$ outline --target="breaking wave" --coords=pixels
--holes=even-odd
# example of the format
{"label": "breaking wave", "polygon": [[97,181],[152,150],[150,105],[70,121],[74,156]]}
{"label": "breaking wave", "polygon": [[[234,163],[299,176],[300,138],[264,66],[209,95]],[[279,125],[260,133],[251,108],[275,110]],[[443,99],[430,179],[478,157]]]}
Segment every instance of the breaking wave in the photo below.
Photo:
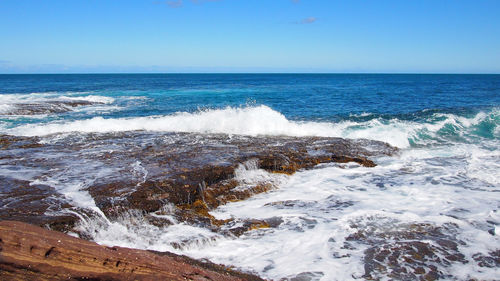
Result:
{"label": "breaking wave", "polygon": [[114,103],[115,99],[111,97],[95,95],[88,95],[88,93],[66,93],[49,92],[45,93],[17,94],[0,94],[0,115],[21,116],[42,115],[54,113],[62,113],[72,111],[77,107],[91,107],[97,105],[108,105]]}
{"label": "breaking wave", "polygon": [[500,119],[500,112],[498,108],[493,108],[487,112],[481,111],[473,116],[465,117],[453,114],[433,113],[422,120],[386,119],[374,116],[371,120],[361,121],[346,120],[338,122],[293,121],[288,119],[281,113],[265,105],[259,106],[231,107],[220,109],[207,109],[192,113],[180,112],[170,115],[126,118],[108,118],[96,117],[88,119],[61,122],[57,121],[43,124],[28,124],[4,130],[4,133],[27,136],[44,136],[53,134],[74,132],[93,133],[123,132],[140,130],[160,132],[217,133],[256,136],[307,136],[338,137],[358,139],[363,138],[383,141],[400,148],[452,141],[471,141],[475,138],[497,139],[500,135],[499,125]]}

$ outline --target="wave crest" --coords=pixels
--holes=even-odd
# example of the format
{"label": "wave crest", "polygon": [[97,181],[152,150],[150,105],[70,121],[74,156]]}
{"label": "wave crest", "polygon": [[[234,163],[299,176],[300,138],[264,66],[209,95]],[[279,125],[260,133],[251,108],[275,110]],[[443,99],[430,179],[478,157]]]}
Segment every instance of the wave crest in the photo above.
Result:
{"label": "wave crest", "polygon": [[383,141],[395,146],[403,148],[416,144],[422,144],[445,141],[446,139],[463,137],[469,135],[484,135],[491,138],[498,138],[499,109],[493,109],[490,113],[481,112],[471,118],[463,117],[451,114],[434,114],[424,122],[410,121],[397,119],[385,120],[381,118],[376,118],[363,122],[347,120],[335,123],[329,122],[295,121],[287,119],[283,114],[264,105],[241,107],[227,107],[223,109],[212,109],[202,110],[194,113],[182,112],[164,116],[155,116],[128,118],[114,118],[106,119],[98,117],[61,123],[57,122],[42,124],[29,124],[10,129],[6,133],[27,136],[43,136],[52,134],[73,132],[98,133],[136,131],[140,130],[158,132],[218,133],[254,136],[298,136],[342,137],[357,139],[362,138]]}

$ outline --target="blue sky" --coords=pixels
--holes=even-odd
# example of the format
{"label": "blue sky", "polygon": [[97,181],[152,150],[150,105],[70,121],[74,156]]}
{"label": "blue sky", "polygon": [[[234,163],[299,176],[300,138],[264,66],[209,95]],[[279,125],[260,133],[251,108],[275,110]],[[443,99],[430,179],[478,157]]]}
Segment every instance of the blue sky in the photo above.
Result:
{"label": "blue sky", "polygon": [[0,0],[0,73],[128,72],[401,72],[434,73],[500,73],[500,1],[422,0],[170,0]]}

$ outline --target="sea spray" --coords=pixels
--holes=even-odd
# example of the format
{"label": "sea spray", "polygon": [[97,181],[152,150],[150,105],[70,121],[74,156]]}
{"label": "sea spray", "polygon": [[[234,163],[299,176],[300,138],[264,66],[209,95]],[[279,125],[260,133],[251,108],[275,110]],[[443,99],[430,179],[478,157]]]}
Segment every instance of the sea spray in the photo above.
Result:
{"label": "sea spray", "polygon": [[[70,226],[69,214],[78,218],[73,233],[105,244],[174,252],[213,261],[253,272],[270,279],[293,278],[310,280],[393,279],[470,279],[491,280],[500,275],[498,261],[500,216],[498,212],[500,124],[500,87],[498,75],[245,75],[160,75],[76,75],[2,76],[0,80],[0,127],[1,137],[0,162],[2,183],[0,216],[19,214],[18,218],[43,220],[47,227],[61,215]],[[356,139],[339,147],[349,147],[354,154],[359,148],[377,167],[367,168],[355,163],[325,163],[297,171],[282,161],[282,170],[271,159],[267,165],[276,171],[266,171],[257,165],[255,152],[262,147],[288,148],[296,155],[321,157],[326,140],[320,137],[338,137]],[[273,185],[264,193],[245,194],[244,200],[227,200],[209,210],[211,182],[199,172],[200,163],[206,163],[206,171],[220,171],[220,184],[245,192],[259,185]],[[171,176],[193,185],[172,190]],[[205,220],[182,219],[180,211],[194,212]],[[392,148],[370,140],[380,140],[401,148],[397,153],[381,153]],[[291,144],[291,139],[313,145],[302,150]],[[268,157],[279,160],[285,149]],[[201,215],[190,209],[195,202]],[[237,145],[253,140],[253,146]]]}
{"label": "sea spray", "polygon": [[172,115],[130,118],[107,119],[100,117],[90,119],[65,122],[56,121],[45,124],[35,124],[23,125],[5,130],[4,133],[26,136],[42,136],[54,134],[74,132],[93,133],[122,132],[140,130],[160,132],[218,133],[257,136],[306,136],[339,137],[358,139],[363,138],[384,141],[401,148],[405,148],[411,145],[422,145],[446,142],[446,138],[467,140],[475,137],[479,134],[485,134],[494,138],[498,138],[498,120],[499,111],[496,107],[488,112],[480,112],[470,118],[461,117],[451,114],[434,114],[430,116],[427,122],[421,122],[393,119],[388,120],[376,118],[364,122],[342,121],[337,123],[333,122],[317,122],[293,121],[289,120],[283,115],[267,106],[261,106],[204,110],[193,113],[181,112]]}

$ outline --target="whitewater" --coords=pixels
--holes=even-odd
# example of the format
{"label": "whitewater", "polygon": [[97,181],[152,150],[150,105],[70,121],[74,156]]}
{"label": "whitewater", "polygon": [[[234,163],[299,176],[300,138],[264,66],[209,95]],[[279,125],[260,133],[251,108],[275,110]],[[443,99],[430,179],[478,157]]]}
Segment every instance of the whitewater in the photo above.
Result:
{"label": "whitewater", "polygon": [[[492,95],[491,104],[466,107],[450,103],[440,109],[430,106],[422,106],[418,109],[377,111],[371,106],[352,112],[349,108],[327,113],[328,108],[305,105],[292,98],[283,102],[295,105],[297,109],[277,106],[274,100],[260,101],[258,96],[248,94],[248,88],[258,87],[247,81],[243,90],[235,89],[236,94],[245,97],[230,104],[224,102],[231,93],[226,87],[214,105],[201,105],[215,89],[201,90],[203,97],[194,105],[181,104],[178,97],[165,98],[169,92],[117,90],[62,91],[35,93],[8,93],[0,95],[0,134],[39,138],[40,143],[61,143],[84,142],[97,136],[133,132],[145,132],[159,137],[169,133],[194,133],[200,135],[220,135],[230,138],[238,136],[261,137],[281,136],[296,137],[334,137],[383,141],[399,149],[397,155],[373,158],[377,167],[369,168],[353,163],[329,163],[289,175],[270,173],[261,169],[254,162],[241,163],[234,175],[241,188],[256,183],[270,183],[274,188],[244,200],[225,204],[209,212],[218,219],[277,221],[276,226],[251,230],[238,237],[214,232],[204,227],[177,221],[173,214],[175,206],[168,203],[153,215],[172,221],[168,226],[157,226],[145,219],[143,213],[131,211],[111,220],[100,211],[86,188],[100,178],[112,175],[114,166],[95,162],[79,162],[78,157],[71,158],[66,169],[41,177],[36,171],[18,170],[3,159],[0,175],[30,180],[34,184],[46,184],[53,187],[75,205],[99,215],[90,216],[84,212],[74,212],[82,219],[76,230],[101,244],[172,252],[231,266],[274,280],[357,280],[368,279],[387,280],[398,276],[415,277],[439,271],[442,279],[463,280],[496,280],[500,275],[500,114],[497,92]],[[151,172],[138,161],[132,159],[116,165],[128,165],[139,185],[147,180]],[[111,152],[122,147],[118,144],[87,148],[94,153]],[[183,88],[175,93],[185,98],[194,94],[188,89]],[[26,108],[38,107],[44,109],[26,115]],[[148,140],[138,138],[133,145],[147,145]],[[59,157],[48,151],[41,158]],[[175,105],[163,109],[168,100]],[[270,95],[268,87],[259,91]],[[432,249],[433,254],[426,254],[425,249]],[[316,98],[329,99],[328,94]]]}

